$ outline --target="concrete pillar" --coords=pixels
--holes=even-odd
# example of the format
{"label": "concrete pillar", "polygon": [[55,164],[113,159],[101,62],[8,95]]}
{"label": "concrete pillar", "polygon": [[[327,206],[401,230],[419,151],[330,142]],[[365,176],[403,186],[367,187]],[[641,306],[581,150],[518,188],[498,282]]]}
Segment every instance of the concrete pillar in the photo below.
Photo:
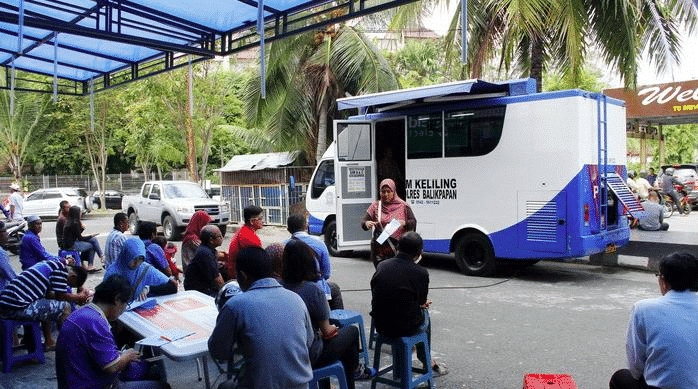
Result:
{"label": "concrete pillar", "polygon": [[659,166],[665,165],[665,141],[663,133],[663,127],[660,123],[658,126],[659,144]]}

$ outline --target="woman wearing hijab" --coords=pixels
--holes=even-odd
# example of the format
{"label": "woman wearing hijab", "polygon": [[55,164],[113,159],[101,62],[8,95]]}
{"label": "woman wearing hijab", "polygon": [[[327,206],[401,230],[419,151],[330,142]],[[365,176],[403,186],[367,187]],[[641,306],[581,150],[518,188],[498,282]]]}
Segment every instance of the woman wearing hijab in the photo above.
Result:
{"label": "woman wearing hijab", "polygon": [[125,277],[134,291],[132,299],[144,299],[148,296],[156,296],[177,293],[177,287],[176,280],[172,282],[169,278],[149,264],[144,262],[146,253],[145,246],[142,240],[136,237],[130,237],[125,241],[123,249],[116,261],[109,265],[104,275],[105,280],[112,276],[117,275]]}
{"label": "woman wearing hijab", "polygon": [[211,222],[212,218],[204,211],[196,211],[192,217],[186,229],[181,248],[182,266],[183,271],[185,271],[188,265],[194,257],[198,248],[201,244],[200,235],[202,228]]}
{"label": "woman wearing hijab", "polygon": [[[416,227],[416,219],[409,205],[397,196],[395,182],[391,179],[384,179],[380,184],[380,199],[372,203],[369,207],[361,225],[364,230],[373,229],[373,237],[371,241],[371,259],[375,268],[382,259],[392,258],[397,252],[397,245],[399,240],[404,233],[408,231],[415,231]],[[397,220],[400,226],[390,236],[383,244],[379,244],[376,239],[383,231],[386,226],[393,220]]]}
{"label": "woman wearing hijab", "polygon": [[82,211],[80,207],[76,206],[72,206],[68,211],[68,216],[64,226],[63,235],[63,249],[80,252],[81,261],[88,261],[87,271],[92,272],[96,270],[93,264],[95,252],[104,264],[104,258],[98,241],[95,235],[91,235],[83,236],[82,233],[85,228],[81,221],[81,217]]}

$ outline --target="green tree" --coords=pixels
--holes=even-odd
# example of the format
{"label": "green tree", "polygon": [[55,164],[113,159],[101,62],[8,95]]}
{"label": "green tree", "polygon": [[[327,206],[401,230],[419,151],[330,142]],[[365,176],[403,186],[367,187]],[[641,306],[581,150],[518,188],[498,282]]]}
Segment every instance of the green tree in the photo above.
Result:
{"label": "green tree", "polygon": [[544,77],[545,91],[551,91],[573,89],[580,89],[598,93],[609,86],[601,81],[602,74],[600,70],[587,64],[587,65],[583,67],[580,74],[574,79],[567,77],[561,72],[554,71],[552,72],[547,72]]}
{"label": "green tree", "polygon": [[170,78],[161,75],[146,79],[130,85],[124,91],[123,100],[128,102],[125,108],[126,123],[123,129],[125,141],[124,152],[134,155],[136,163],[145,175],[149,175],[152,168],[156,169],[160,177],[171,170],[173,166],[179,166],[184,162],[185,154],[184,138],[180,130],[181,116],[166,114],[171,112],[164,102],[163,91],[172,90]]}
{"label": "green tree", "polygon": [[[618,71],[626,86],[636,86],[638,62],[645,52],[659,73],[664,70],[674,61],[678,61],[679,40],[678,27],[683,24],[693,32],[696,22],[697,11],[688,0],[630,0],[608,1],[586,0],[484,0],[480,2],[468,2],[468,64],[461,67],[461,75],[468,73],[474,78],[479,78],[488,62],[497,56],[499,60],[499,68],[507,70],[517,68],[519,76],[529,76],[536,79],[541,91],[544,69],[558,69],[565,77],[578,85],[585,61],[591,51],[592,45],[597,46],[605,63]],[[445,47],[452,64],[460,57],[460,7],[458,7],[451,21]],[[400,8],[392,27],[399,27],[419,19],[414,15],[443,2],[440,0],[430,0]]]}
{"label": "green tree", "polygon": [[[690,163],[696,160],[696,146],[698,143],[698,124],[685,124],[681,125],[663,126],[663,132],[665,139],[665,164],[671,164]],[[654,160],[659,162],[659,148],[655,149]]]}
{"label": "green tree", "polygon": [[0,144],[0,153],[7,161],[9,167],[17,182],[22,182],[22,172],[26,159],[30,144],[47,123],[45,119],[44,112],[50,101],[45,95],[34,93],[15,92],[13,111],[11,108],[11,101],[10,92],[6,90],[0,90],[0,133],[2,140]]}
{"label": "green tree", "polygon": [[440,41],[432,40],[422,40],[420,41],[408,41],[403,48],[393,53],[386,53],[386,57],[397,75],[399,75],[399,80],[402,87],[408,88],[429,85],[448,81],[446,74],[444,74],[445,64],[445,57],[443,53],[442,44]]}
{"label": "green tree", "polygon": [[[341,97],[397,89],[398,80],[386,60],[359,29],[345,24],[333,24],[322,30],[301,34],[269,44],[266,74],[266,100],[260,97],[260,77],[256,76],[248,82],[245,96],[246,114],[252,126],[262,128],[267,132],[274,150],[302,150],[304,163],[313,164],[321,157],[327,147],[332,120],[337,116],[335,100]],[[246,137],[254,143],[252,136]]]}

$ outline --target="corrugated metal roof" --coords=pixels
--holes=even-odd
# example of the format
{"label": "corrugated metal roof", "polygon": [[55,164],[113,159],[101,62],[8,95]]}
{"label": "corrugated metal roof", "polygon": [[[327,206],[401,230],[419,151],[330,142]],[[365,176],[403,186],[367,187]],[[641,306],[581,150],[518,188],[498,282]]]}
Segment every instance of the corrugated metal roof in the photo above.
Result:
{"label": "corrugated metal roof", "polygon": [[215,169],[215,171],[224,172],[247,171],[253,171],[286,166],[294,162],[300,152],[294,151],[292,152],[287,152],[267,153],[257,154],[239,155],[232,158],[228,162],[223,168]]}

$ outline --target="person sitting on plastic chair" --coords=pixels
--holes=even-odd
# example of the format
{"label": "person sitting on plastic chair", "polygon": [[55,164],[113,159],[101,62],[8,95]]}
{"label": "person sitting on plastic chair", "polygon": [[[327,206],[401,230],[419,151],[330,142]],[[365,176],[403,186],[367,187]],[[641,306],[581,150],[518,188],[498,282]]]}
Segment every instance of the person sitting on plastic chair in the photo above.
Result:
{"label": "person sitting on plastic chair", "polygon": [[[374,320],[377,333],[391,338],[411,336],[422,331],[426,331],[431,345],[431,327],[427,311],[432,301],[427,298],[429,285],[429,275],[427,270],[418,264],[421,259],[423,244],[422,238],[415,232],[407,232],[400,238],[398,254],[394,257],[380,262],[371,280],[372,302],[372,309],[370,313]],[[445,366],[439,364],[434,361],[430,361],[435,375],[445,375]],[[428,363],[423,345],[417,345],[417,357],[424,365]]]}

